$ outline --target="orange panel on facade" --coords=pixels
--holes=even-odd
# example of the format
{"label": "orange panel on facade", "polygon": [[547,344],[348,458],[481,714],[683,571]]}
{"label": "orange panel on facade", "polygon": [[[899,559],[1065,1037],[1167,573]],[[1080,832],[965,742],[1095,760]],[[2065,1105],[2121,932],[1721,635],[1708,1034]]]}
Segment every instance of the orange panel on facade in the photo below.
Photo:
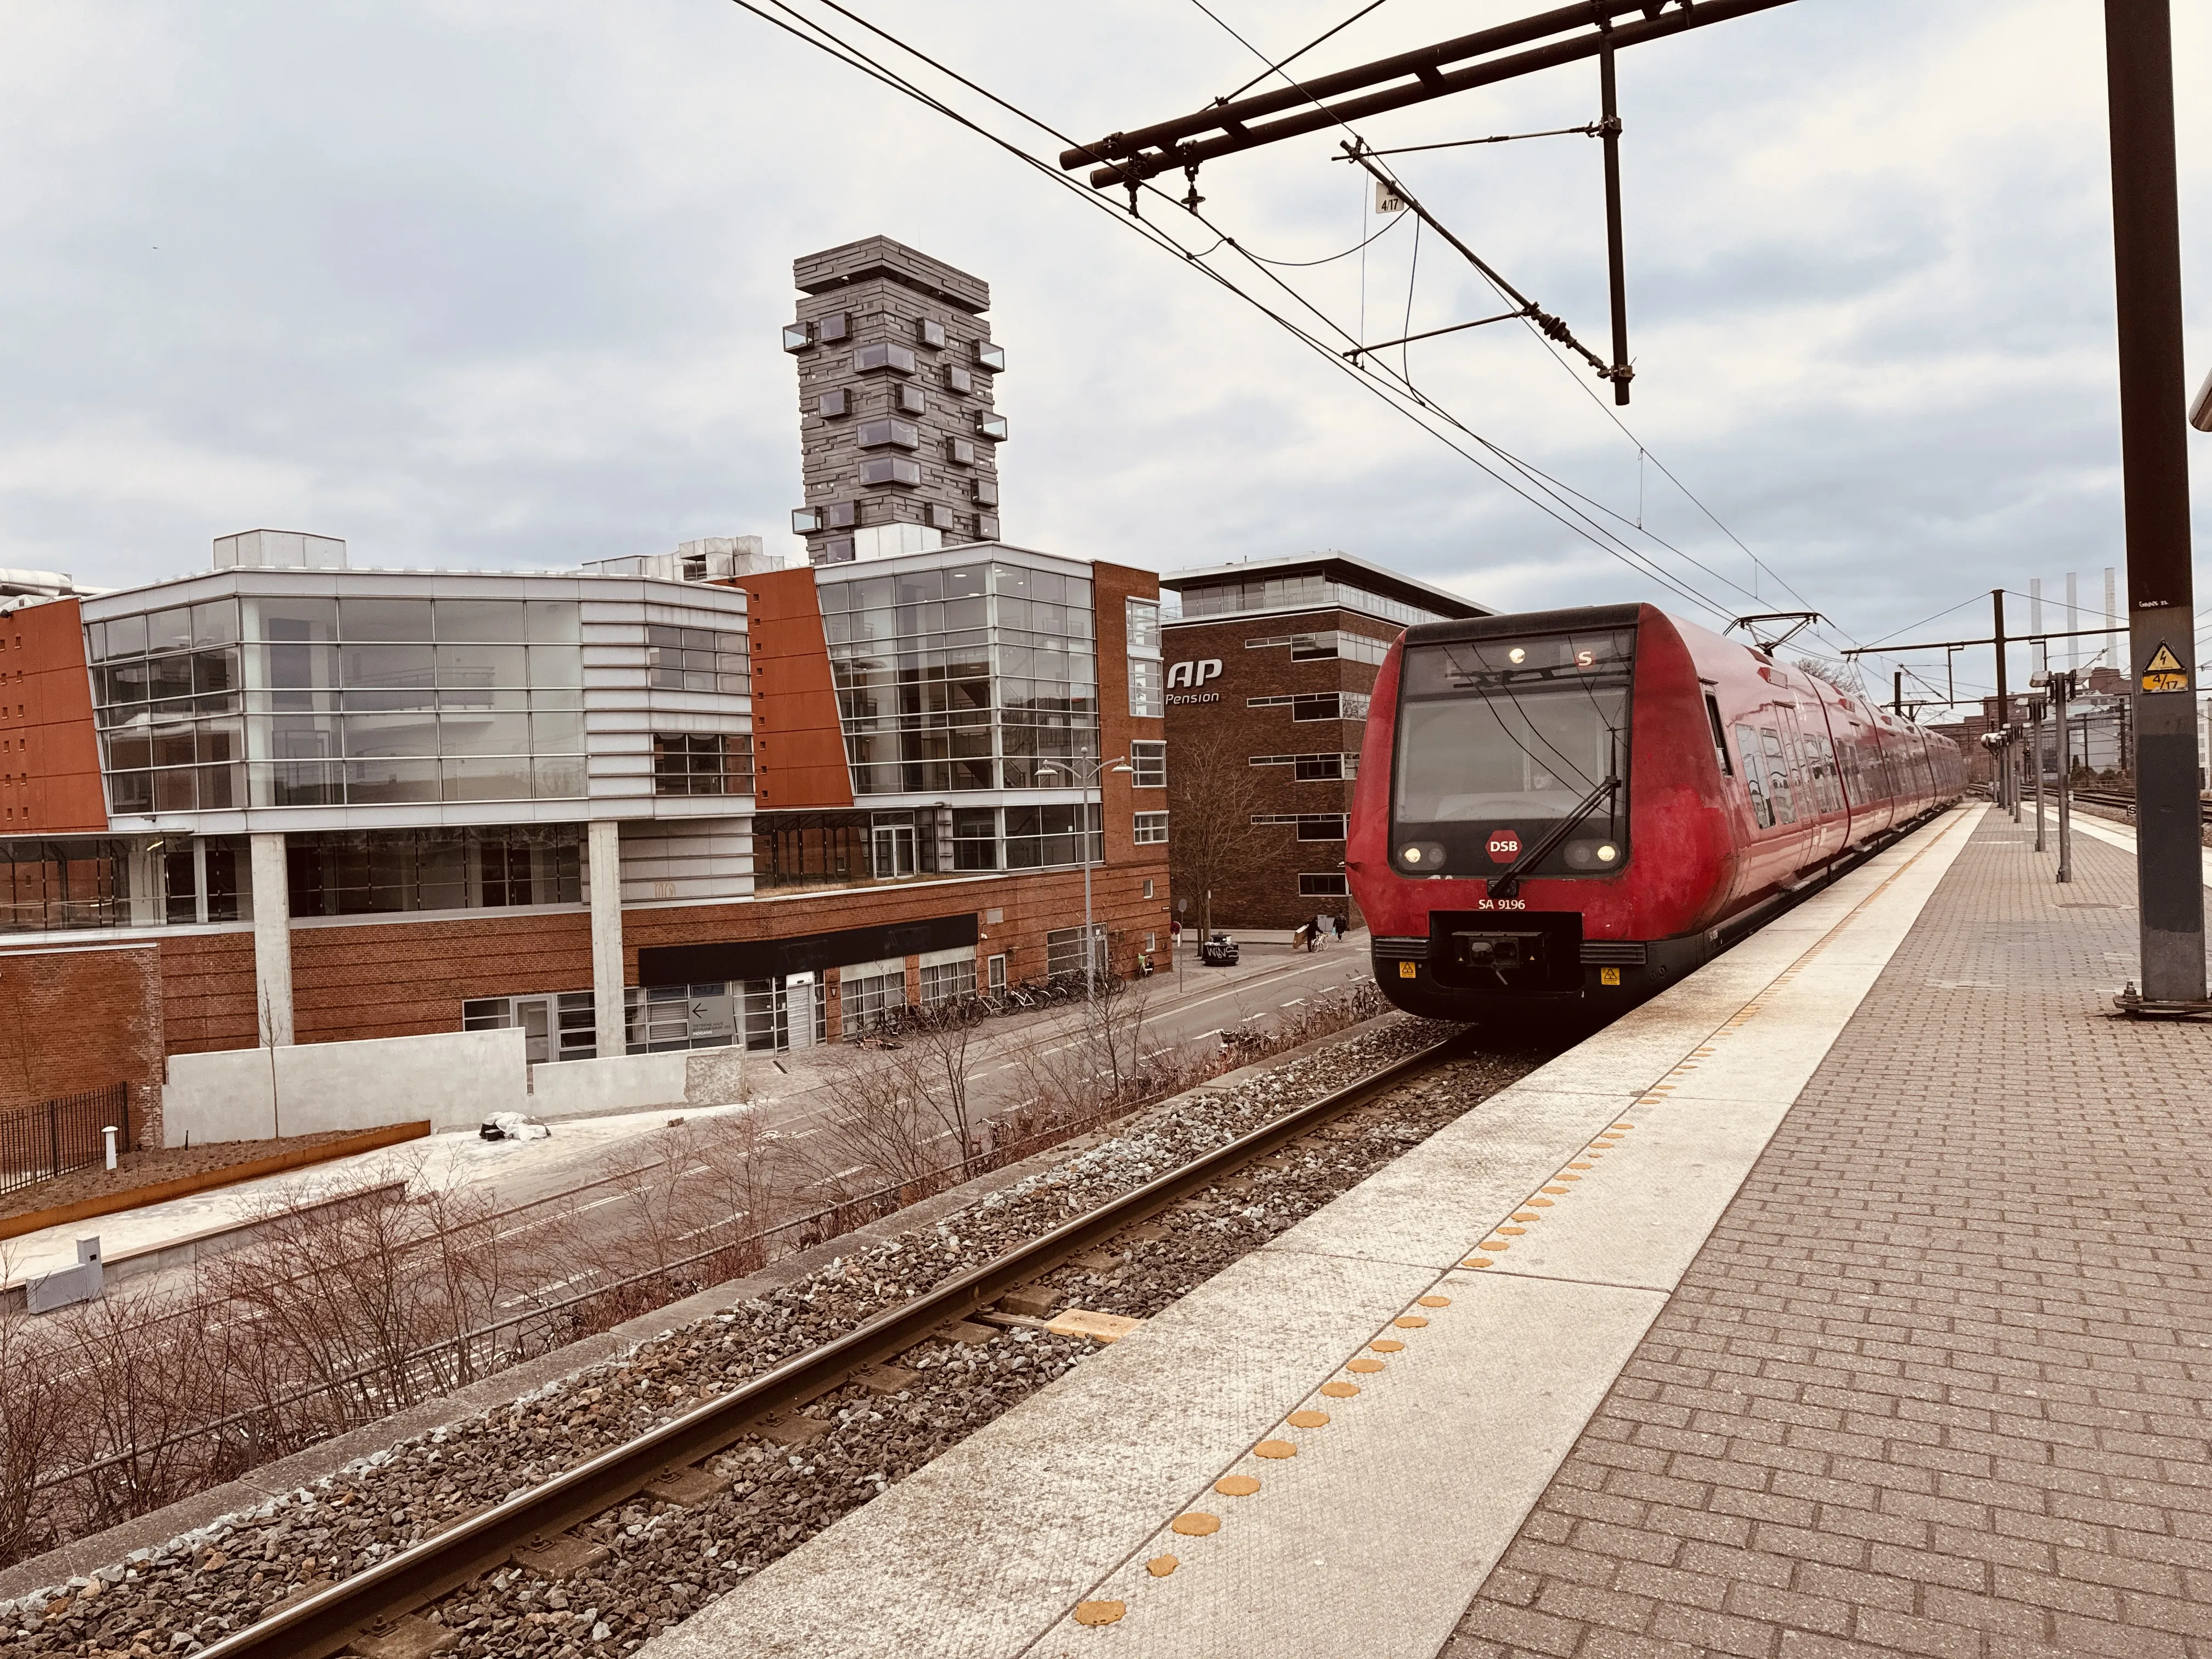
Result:
{"label": "orange panel on facade", "polygon": [[852,807],[854,801],[813,570],[804,568],[748,575],[737,582],[749,596],[757,806],[762,811]]}
{"label": "orange panel on facade", "polygon": [[72,598],[24,606],[0,617],[0,835],[104,831],[108,825],[100,779],[78,601]]}

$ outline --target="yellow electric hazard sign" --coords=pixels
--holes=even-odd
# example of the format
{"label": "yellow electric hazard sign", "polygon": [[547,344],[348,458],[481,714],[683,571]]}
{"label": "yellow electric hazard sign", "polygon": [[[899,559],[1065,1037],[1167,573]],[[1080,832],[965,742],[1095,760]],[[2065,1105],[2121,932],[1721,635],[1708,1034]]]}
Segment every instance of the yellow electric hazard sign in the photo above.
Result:
{"label": "yellow electric hazard sign", "polygon": [[2189,689],[2188,677],[2179,660],[2166,644],[2160,643],[2146,667],[2142,678],[2142,689],[2146,692],[2186,692]]}
{"label": "yellow electric hazard sign", "polygon": [[1600,977],[1601,984],[1604,986],[1618,986],[1621,983],[1620,969],[1616,967],[1601,968]]}
{"label": "yellow electric hazard sign", "polygon": [[1399,977],[1410,979],[1417,977],[1417,970],[1415,963],[1410,961],[1401,961],[1399,964]]}

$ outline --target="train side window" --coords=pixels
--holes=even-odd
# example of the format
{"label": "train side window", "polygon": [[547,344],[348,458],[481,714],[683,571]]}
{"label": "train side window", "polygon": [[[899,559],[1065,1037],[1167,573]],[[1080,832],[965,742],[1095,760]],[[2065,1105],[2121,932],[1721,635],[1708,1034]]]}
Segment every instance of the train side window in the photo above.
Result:
{"label": "train side window", "polygon": [[1771,828],[1774,823],[1774,815],[1761,783],[1762,770],[1759,742],[1756,734],[1749,726],[1738,725],[1735,729],[1743,763],[1743,776],[1756,823],[1762,828]]}
{"label": "train side window", "polygon": [[1790,759],[1777,728],[1760,728],[1760,734],[1767,759],[1768,792],[1770,805],[1774,820],[1783,823],[1794,823],[1796,817]]}
{"label": "train side window", "polygon": [[1705,697],[1712,738],[1720,770],[1723,775],[1733,775],[1734,772],[1723,722],[1715,696],[1709,692]]}

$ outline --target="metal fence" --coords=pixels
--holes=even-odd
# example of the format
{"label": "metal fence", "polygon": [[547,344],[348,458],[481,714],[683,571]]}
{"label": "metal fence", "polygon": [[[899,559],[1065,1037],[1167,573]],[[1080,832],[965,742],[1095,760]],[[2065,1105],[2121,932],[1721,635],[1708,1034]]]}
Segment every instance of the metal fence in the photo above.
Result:
{"label": "metal fence", "polygon": [[129,1085],[119,1083],[106,1088],[52,1099],[31,1109],[0,1115],[0,1196],[72,1170],[105,1162],[105,1127],[117,1127],[118,1153],[133,1147]]}

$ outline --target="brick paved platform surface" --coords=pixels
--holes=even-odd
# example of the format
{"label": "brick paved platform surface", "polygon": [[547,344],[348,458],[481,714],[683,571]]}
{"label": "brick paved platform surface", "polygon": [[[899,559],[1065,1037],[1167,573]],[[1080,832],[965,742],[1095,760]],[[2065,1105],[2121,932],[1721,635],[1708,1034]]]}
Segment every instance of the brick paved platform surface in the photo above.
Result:
{"label": "brick paved platform surface", "polygon": [[[1797,1103],[1440,1656],[1644,1659],[1716,1654],[1818,1659],[1871,1655],[2212,1658],[2212,1026],[2136,1025],[2104,1017],[2136,959],[2133,861],[2114,847],[2077,836],[2075,884],[2057,887],[2029,829],[1990,813]],[[1543,1364],[1534,1346],[1516,1361],[1525,1376]]]}

